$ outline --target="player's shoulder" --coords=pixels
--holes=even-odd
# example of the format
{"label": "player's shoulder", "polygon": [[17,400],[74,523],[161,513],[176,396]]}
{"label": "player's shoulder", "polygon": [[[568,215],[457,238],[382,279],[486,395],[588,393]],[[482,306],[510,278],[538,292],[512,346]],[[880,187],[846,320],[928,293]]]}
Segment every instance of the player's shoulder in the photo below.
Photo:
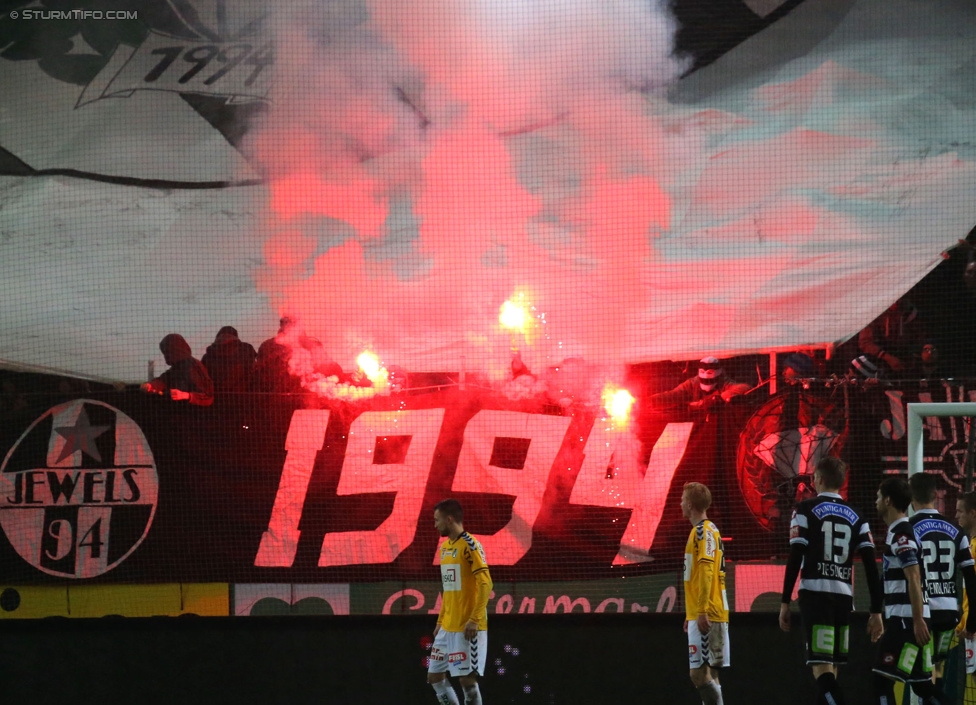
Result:
{"label": "player's shoulder", "polygon": [[721,533],[719,529],[715,523],[708,519],[705,519],[701,524],[704,533],[706,533],[714,537],[720,537]]}
{"label": "player's shoulder", "polygon": [[485,560],[485,554],[484,549],[481,543],[477,538],[466,532],[463,532],[458,539],[463,543],[465,552],[475,553],[479,554],[482,560]]}
{"label": "player's shoulder", "polygon": [[904,545],[908,539],[914,540],[914,528],[908,519],[902,519],[897,521],[888,527],[888,542],[891,544]]}
{"label": "player's shoulder", "polygon": [[473,536],[466,531],[464,531],[459,535],[459,540],[463,542],[465,546],[472,550],[476,550],[480,545],[478,539]]}
{"label": "player's shoulder", "polygon": [[797,502],[794,508],[795,513],[800,514],[810,514],[813,508],[819,504],[823,500],[819,495],[814,497],[809,497]]}

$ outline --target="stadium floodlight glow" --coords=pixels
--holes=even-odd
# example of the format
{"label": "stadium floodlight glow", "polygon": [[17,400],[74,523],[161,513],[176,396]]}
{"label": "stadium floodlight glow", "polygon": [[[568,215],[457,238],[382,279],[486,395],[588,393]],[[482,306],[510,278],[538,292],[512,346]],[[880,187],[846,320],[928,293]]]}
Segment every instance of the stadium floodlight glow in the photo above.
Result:
{"label": "stadium floodlight glow", "polygon": [[923,470],[923,420],[927,417],[976,417],[976,402],[944,402],[940,403],[907,403],[908,477]]}

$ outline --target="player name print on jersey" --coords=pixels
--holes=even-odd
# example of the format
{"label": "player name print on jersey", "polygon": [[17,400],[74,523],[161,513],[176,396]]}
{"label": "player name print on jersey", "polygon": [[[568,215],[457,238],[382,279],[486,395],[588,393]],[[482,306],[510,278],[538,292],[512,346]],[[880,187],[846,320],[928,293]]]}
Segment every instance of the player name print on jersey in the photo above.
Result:
{"label": "player name print on jersey", "polygon": [[7,454],[0,471],[0,525],[14,549],[24,560],[43,572],[63,578],[91,578],[107,572],[125,560],[142,543],[152,523],[158,496],[158,478],[155,462],[143,432],[130,417],[108,404],[87,399],[77,399],[50,409],[33,422]]}

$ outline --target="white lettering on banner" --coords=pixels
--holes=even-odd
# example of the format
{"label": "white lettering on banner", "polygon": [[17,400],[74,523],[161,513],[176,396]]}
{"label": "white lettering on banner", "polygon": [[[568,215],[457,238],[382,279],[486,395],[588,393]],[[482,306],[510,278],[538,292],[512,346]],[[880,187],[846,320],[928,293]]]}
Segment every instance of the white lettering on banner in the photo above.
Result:
{"label": "white lettering on banner", "polygon": [[668,586],[662,593],[660,597],[656,608],[656,612],[672,612],[677,601],[677,591],[675,586]]}
{"label": "white lettering on banner", "polygon": [[[532,543],[532,529],[542,505],[542,499],[555,458],[562,444],[571,418],[508,411],[484,410],[476,414],[466,426],[452,490],[515,495],[511,521],[494,535],[479,535],[490,565],[513,565],[525,555]],[[523,466],[518,469],[491,466],[490,462],[497,437],[529,440],[529,444]],[[439,563],[439,556],[436,550],[433,563]]]}
{"label": "white lettering on banner", "polygon": [[882,436],[888,439],[895,440],[900,440],[906,434],[906,414],[903,402],[904,392],[899,390],[886,390],[885,395],[889,403],[889,407],[891,415],[891,419],[886,419],[880,422],[880,431]]}
{"label": "white lettering on banner", "polygon": [[[319,567],[391,562],[413,542],[445,412],[443,408],[362,413],[351,425],[336,494],[347,495],[395,492],[391,514],[373,531],[330,532],[323,538],[318,563]],[[514,565],[532,547],[533,531],[555,458],[563,444],[571,418],[485,409],[474,416],[465,428],[452,490],[514,495],[511,522],[494,534],[480,536],[491,565]],[[649,466],[642,472],[639,462],[639,442],[629,433],[614,433],[599,424],[589,435],[580,471],[570,497],[571,504],[628,508],[632,510],[614,565],[645,561],[663,514],[667,493],[690,438],[693,423],[668,423],[652,450]],[[295,562],[300,536],[299,526],[317,456],[323,446],[330,417],[329,410],[296,410],[293,415],[285,442],[286,455],[267,530],[263,533],[254,563],[258,567],[291,567]],[[492,453],[499,438],[525,442],[513,445],[526,453],[520,468],[491,466]],[[391,441],[386,447],[377,444],[382,438]],[[611,456],[615,467],[607,478]],[[378,451],[386,456],[374,463]],[[433,563],[440,563],[436,550]]]}
{"label": "white lettering on banner", "polygon": [[[374,530],[329,533],[324,537],[318,563],[320,567],[357,564],[391,562],[413,541],[445,409],[435,408],[409,411],[363,412],[352,424],[337,491],[339,496],[392,491],[396,493],[391,514]],[[377,441],[386,437],[408,437],[402,462],[376,462]]]}
{"label": "white lettering on banner", "polygon": [[[158,477],[149,444],[138,425],[122,411],[100,401],[76,399],[49,409],[32,423],[7,454],[0,471],[0,526],[16,553],[40,571],[63,578],[91,578],[105,573],[126,559],[140,545],[150,529],[158,500]],[[133,505],[146,509],[145,515],[126,513]],[[100,440],[112,438],[111,445],[99,446]],[[45,449],[43,460],[37,456]],[[118,532],[120,524],[127,530]]]}
{"label": "white lettering on banner", "polygon": [[[883,437],[890,440],[901,440],[905,435],[907,426],[906,418],[905,393],[901,390],[886,390],[885,395],[888,401],[891,418],[880,421],[880,432]],[[936,417],[924,417],[923,427],[928,439],[935,441],[943,441],[947,439],[941,418]],[[918,403],[933,403],[932,392],[919,391],[917,395]],[[951,388],[946,386],[946,401],[953,401]]]}
{"label": "white lettering on banner", "polygon": [[[617,555],[612,564],[617,565],[645,561],[663,514],[667,494],[678,466],[686,450],[694,423],[668,423],[655,444],[647,467],[643,473],[638,459],[639,445],[632,434],[616,432],[599,423],[594,425],[584,450],[585,456],[570,497],[570,504],[610,507],[632,508],[632,512]],[[614,469],[609,478],[607,470],[613,457]]]}
{"label": "white lettering on banner", "polygon": [[329,410],[296,410],[292,416],[288,433],[285,441],[286,455],[268,528],[263,534],[254,566],[269,567],[289,567],[294,563],[300,533],[298,528],[304,502],[316,457],[323,444],[330,414]]}

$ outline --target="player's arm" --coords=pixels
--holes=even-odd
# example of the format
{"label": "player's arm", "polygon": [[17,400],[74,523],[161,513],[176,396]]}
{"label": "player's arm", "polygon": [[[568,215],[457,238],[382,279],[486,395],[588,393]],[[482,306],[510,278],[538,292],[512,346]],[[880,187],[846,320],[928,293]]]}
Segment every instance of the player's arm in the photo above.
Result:
{"label": "player's arm", "polygon": [[474,638],[477,634],[479,622],[483,622],[486,617],[487,607],[493,585],[488,568],[485,567],[473,573],[476,591],[474,605],[465,628],[465,635],[469,640]]}
{"label": "player's arm", "polygon": [[791,549],[785,572],[779,617],[780,628],[784,631],[789,631],[791,624],[791,616],[789,608],[794,587],[801,568],[807,544],[796,541],[791,543]]}
{"label": "player's arm", "polygon": [[698,626],[701,633],[706,633],[710,627],[710,623],[707,614],[708,601],[714,579],[716,567],[714,559],[702,553],[697,559],[697,583],[694,587],[694,604],[696,608]]}
{"label": "player's arm", "polygon": [[472,613],[469,618],[469,621],[475,621],[482,620],[486,617],[487,607],[493,585],[488,568],[486,567],[474,573],[473,575],[476,587],[476,596]]}
{"label": "player's arm", "polygon": [[[960,566],[964,582],[966,598],[969,605],[973,605],[976,598],[976,569],[972,564]],[[976,631],[976,611],[969,609],[965,622],[965,635],[970,639]]]}
{"label": "player's arm", "polygon": [[883,634],[883,624],[881,614],[883,607],[883,587],[876,560],[875,551],[873,545],[863,545],[858,549],[867,581],[870,598],[869,616],[867,630],[873,643]]}
{"label": "player's arm", "polygon": [[921,577],[919,565],[916,561],[914,564],[904,566],[903,571],[905,576],[912,612],[913,628],[917,644],[922,647],[929,642],[930,633],[924,618],[924,599],[921,584]]}
{"label": "player's arm", "polygon": [[808,520],[806,514],[798,508],[793,509],[790,525],[790,544],[791,550],[786,567],[779,619],[780,628],[784,631],[789,631],[791,619],[789,608],[796,580],[802,567],[803,560],[809,544],[807,536],[808,527]]}

